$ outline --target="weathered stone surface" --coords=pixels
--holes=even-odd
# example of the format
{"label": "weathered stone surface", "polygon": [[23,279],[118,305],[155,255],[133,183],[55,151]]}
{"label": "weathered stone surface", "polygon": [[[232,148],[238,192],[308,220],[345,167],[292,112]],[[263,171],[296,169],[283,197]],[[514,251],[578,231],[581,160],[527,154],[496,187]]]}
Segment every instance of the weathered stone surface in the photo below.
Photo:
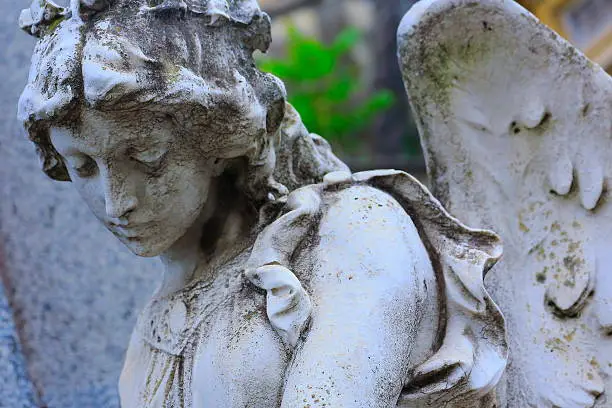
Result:
{"label": "weathered stone surface", "polygon": [[35,408],[34,390],[33,386],[27,374],[25,362],[23,358],[21,347],[13,319],[13,313],[5,296],[4,290],[4,286],[0,284],[0,407],[5,408]]}
{"label": "weathered stone surface", "polygon": [[0,269],[7,284],[7,295],[13,304],[29,374],[42,398],[40,402],[52,407],[118,407],[117,383],[132,326],[146,296],[151,293],[160,276],[158,262],[135,259],[94,221],[78,196],[68,185],[56,185],[41,174],[35,151],[25,137],[22,126],[16,119],[16,103],[23,88],[34,42],[16,26],[20,9],[29,6],[29,2],[0,1],[0,40],[3,45],[0,50],[0,107],[0,241],[3,263]]}
{"label": "weathered stone surface", "polygon": [[612,79],[600,68],[511,0],[423,0],[409,12],[399,30],[400,58],[411,103],[417,116],[433,189],[453,214],[471,223],[500,231],[505,244],[505,257],[489,276],[487,284],[507,319],[511,355],[506,386],[499,389],[505,407],[612,407],[612,329],[612,292],[611,279],[612,207],[610,203],[609,183],[612,172]]}
{"label": "weathered stone surface", "polygon": [[[20,97],[18,114],[37,149],[47,176],[59,181],[70,181],[100,222],[137,256],[159,256],[164,266],[163,282],[139,317],[129,345],[120,382],[121,403],[124,408],[167,407],[201,408],[208,407],[293,408],[322,405],[334,407],[494,407],[494,388],[506,367],[507,349],[503,317],[485,289],[482,275],[501,257],[500,239],[492,232],[468,228],[451,216],[415,178],[394,169],[352,174],[320,136],[308,133],[296,111],[287,103],[281,81],[256,69],[252,53],[270,46],[270,21],[253,0],[76,1],[55,16],[25,11],[28,31],[39,37],[26,87]],[[108,360],[118,336],[104,338],[94,325],[120,310],[134,311],[133,297],[119,297],[131,282],[108,273],[87,275],[87,280],[69,281],[65,275],[51,276],[69,289],[82,285],[69,301],[51,301],[40,285],[33,293],[15,290],[15,299],[26,297],[43,308],[43,322],[52,321],[49,331],[81,324],[94,333],[75,332],[80,336],[57,347],[87,346],[110,351],[102,358],[94,358],[98,372],[109,375],[89,388],[106,390],[116,360]],[[98,248],[79,253],[63,253],[44,240],[24,243],[32,256],[80,270],[103,254],[111,265],[124,260]],[[87,237],[80,226],[96,234],[100,231],[83,222],[76,226],[64,212],[58,199],[53,211],[41,212],[46,227],[66,235],[61,246],[78,238],[81,250],[99,241]],[[66,395],[46,393],[48,404],[109,404],[101,399],[89,402],[84,393],[66,389]],[[53,281],[43,274],[24,278],[30,286]],[[66,308],[78,302],[93,304],[96,311]],[[30,226],[17,210],[15,230]],[[81,385],[76,378],[68,378],[67,386]],[[132,317],[127,314],[115,324],[127,323]],[[36,314],[22,320],[31,325]],[[85,290],[98,283],[97,292]],[[40,366],[29,364],[38,375]]]}

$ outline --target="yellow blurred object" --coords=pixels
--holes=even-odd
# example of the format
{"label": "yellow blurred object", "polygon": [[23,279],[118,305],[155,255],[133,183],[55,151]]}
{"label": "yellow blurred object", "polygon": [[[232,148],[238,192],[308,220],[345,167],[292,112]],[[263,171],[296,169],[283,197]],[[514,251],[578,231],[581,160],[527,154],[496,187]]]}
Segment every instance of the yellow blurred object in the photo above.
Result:
{"label": "yellow blurred object", "polygon": [[579,48],[592,60],[604,67],[607,71],[612,73],[612,0],[516,0],[522,5],[533,13],[544,23]]}

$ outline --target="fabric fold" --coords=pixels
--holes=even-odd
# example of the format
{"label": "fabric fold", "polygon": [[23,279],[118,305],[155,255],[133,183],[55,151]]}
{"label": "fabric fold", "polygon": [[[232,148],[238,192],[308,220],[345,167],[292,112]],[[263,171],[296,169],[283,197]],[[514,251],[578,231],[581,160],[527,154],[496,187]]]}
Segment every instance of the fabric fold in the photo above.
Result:
{"label": "fabric fold", "polygon": [[316,225],[320,211],[322,186],[312,185],[295,191],[289,195],[281,216],[260,233],[254,245],[252,253],[245,270],[245,275],[250,282],[261,289],[266,290],[267,314],[271,324],[287,346],[295,347],[301,335],[307,326],[310,319],[312,308],[310,297],[290,268],[290,260],[301,242]]}

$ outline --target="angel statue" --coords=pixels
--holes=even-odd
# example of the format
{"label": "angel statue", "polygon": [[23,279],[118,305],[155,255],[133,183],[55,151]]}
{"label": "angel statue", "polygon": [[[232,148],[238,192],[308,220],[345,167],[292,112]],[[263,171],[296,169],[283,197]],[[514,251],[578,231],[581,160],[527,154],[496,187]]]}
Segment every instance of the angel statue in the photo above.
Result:
{"label": "angel statue", "polygon": [[212,408],[383,407],[495,407],[495,388],[506,366],[507,350],[503,317],[483,286],[483,275],[501,255],[500,239],[492,232],[468,228],[447,213],[438,201],[411,175],[394,170],[351,173],[320,136],[308,133],[296,111],[287,102],[282,81],[255,68],[253,52],[267,50],[271,41],[270,19],[253,0],[75,0],[65,9],[47,0],[37,0],[21,14],[21,27],[38,38],[28,81],[19,102],[19,116],[40,155],[43,169],[52,179],[72,182],[96,217],[137,256],[159,257],[165,268],[162,283],[139,317],[128,348],[119,386],[122,407]]}
{"label": "angel statue", "polygon": [[405,18],[399,30],[400,59],[409,96],[418,122],[434,193],[453,214],[472,224],[496,229],[504,239],[505,257],[485,282],[507,319],[510,355],[507,373],[497,395],[506,407],[569,408],[612,407],[612,343],[612,250],[612,209],[609,190],[612,172],[612,80],[608,74],[512,0],[425,0],[418,3]]}

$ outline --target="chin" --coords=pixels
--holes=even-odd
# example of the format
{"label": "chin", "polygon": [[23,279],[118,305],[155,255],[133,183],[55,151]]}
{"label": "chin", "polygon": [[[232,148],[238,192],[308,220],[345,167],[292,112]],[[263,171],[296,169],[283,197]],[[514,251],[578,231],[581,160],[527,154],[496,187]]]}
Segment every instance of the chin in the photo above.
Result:
{"label": "chin", "polygon": [[140,257],[151,258],[159,256],[163,253],[168,250],[171,245],[164,242],[153,242],[149,240],[143,239],[133,240],[135,239],[129,239],[122,237],[118,237],[121,242],[134,254]]}

